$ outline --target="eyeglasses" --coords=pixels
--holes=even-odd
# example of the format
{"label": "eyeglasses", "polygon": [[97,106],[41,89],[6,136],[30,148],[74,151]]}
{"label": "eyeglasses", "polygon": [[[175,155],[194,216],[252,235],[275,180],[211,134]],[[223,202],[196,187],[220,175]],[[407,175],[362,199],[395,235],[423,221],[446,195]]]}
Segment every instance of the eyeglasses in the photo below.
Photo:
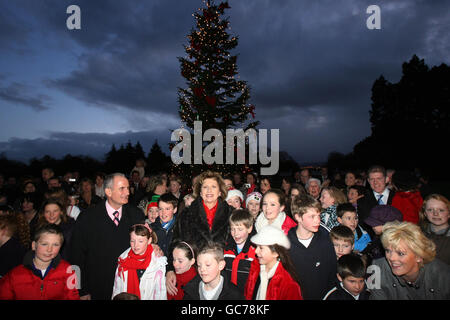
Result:
{"label": "eyeglasses", "polygon": [[447,210],[442,208],[428,208],[424,211],[427,213],[439,213],[439,214],[447,212]]}

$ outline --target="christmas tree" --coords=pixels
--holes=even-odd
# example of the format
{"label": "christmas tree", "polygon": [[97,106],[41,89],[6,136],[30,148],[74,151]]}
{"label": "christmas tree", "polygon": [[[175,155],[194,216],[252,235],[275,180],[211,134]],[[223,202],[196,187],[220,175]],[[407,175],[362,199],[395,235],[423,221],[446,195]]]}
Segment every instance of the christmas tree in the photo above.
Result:
{"label": "christmas tree", "polygon": [[[225,10],[230,8],[227,2],[221,2],[218,6],[212,1],[205,1],[206,7],[200,9],[192,15],[196,18],[196,28],[191,30],[188,36],[189,44],[183,45],[187,56],[178,58],[181,65],[181,74],[186,80],[187,88],[178,88],[179,114],[181,119],[187,127],[193,130],[195,121],[202,121],[202,131],[212,128],[220,130],[225,138],[226,129],[236,129],[241,128],[245,131],[250,128],[255,128],[259,122],[255,120],[255,107],[248,103],[250,96],[250,89],[246,81],[238,80],[237,55],[231,55],[230,51],[238,46],[238,38],[229,34],[229,18],[223,18]],[[209,165],[203,166],[200,170],[210,169],[229,172],[237,170],[244,172],[250,167],[244,164],[244,168],[227,168]]]}

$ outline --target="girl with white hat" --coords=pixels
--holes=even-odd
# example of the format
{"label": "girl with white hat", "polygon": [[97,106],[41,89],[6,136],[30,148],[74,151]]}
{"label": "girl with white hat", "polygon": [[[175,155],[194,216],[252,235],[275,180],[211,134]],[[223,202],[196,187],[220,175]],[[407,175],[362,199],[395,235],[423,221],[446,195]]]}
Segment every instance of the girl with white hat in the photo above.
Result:
{"label": "girl with white hat", "polygon": [[291,261],[288,251],[290,247],[290,241],[281,229],[269,225],[262,228],[256,235],[251,238],[251,242],[256,245],[256,258],[252,263],[249,274],[244,293],[247,300],[302,300],[302,296],[295,269]]}

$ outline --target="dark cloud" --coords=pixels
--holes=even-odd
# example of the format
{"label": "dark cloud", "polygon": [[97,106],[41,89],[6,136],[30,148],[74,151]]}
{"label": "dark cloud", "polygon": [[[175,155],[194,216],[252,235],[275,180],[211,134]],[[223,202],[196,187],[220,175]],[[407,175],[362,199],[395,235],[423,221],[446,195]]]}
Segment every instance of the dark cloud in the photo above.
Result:
{"label": "dark cloud", "polygon": [[14,82],[6,86],[0,86],[0,99],[13,104],[18,104],[24,106],[29,107],[36,111],[43,111],[49,109],[48,102],[52,99],[48,96],[43,94],[35,94],[29,91],[33,91],[30,86],[20,83]]}

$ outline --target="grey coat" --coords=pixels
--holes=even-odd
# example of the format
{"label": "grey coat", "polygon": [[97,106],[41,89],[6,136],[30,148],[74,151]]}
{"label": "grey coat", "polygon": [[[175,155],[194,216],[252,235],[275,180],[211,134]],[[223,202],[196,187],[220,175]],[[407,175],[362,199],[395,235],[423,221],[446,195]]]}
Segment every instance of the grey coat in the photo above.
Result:
{"label": "grey coat", "polygon": [[437,259],[435,259],[421,268],[418,279],[413,283],[409,283],[393,274],[386,258],[379,258],[372,263],[379,268],[379,272],[381,288],[377,288],[371,289],[370,300],[450,300],[450,266]]}

